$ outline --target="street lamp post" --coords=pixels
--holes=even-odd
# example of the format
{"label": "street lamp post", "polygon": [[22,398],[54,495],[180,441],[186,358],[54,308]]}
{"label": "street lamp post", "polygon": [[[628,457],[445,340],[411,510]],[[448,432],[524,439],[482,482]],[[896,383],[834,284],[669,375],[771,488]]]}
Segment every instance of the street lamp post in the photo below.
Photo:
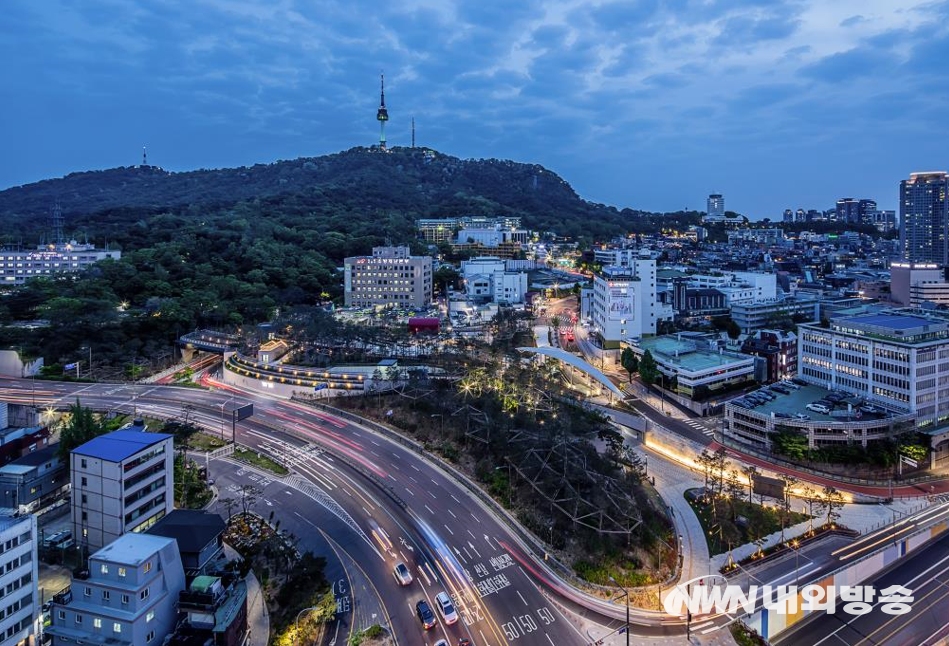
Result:
{"label": "street lamp post", "polygon": [[[625,625],[626,641],[627,646],[629,646],[630,642],[629,631],[630,626],[629,617],[629,591],[623,586],[623,595],[626,601],[626,621]],[[614,584],[619,585],[612,575],[610,575],[609,578]]]}
{"label": "street lamp post", "polygon": [[235,399],[232,397],[225,401],[221,403],[221,437],[223,441],[225,438],[225,419],[224,414],[226,405]]}

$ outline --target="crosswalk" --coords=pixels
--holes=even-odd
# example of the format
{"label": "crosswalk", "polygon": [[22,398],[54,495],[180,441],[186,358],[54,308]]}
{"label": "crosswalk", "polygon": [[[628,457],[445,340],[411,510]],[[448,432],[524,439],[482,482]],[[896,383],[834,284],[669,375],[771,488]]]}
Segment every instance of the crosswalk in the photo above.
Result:
{"label": "crosswalk", "polygon": [[710,437],[714,435],[714,430],[708,428],[702,424],[692,419],[686,419],[685,423],[695,429],[701,431],[705,435]]}

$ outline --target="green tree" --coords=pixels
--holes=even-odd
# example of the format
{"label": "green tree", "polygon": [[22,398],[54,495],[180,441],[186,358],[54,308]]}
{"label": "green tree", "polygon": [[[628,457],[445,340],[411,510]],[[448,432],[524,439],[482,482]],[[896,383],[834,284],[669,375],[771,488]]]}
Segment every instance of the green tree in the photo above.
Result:
{"label": "green tree", "polygon": [[91,409],[82,407],[78,399],[76,403],[70,407],[68,415],[61,430],[58,454],[63,461],[68,464],[71,451],[92,439],[104,433],[107,428],[96,418]]}
{"label": "green tree", "polygon": [[656,382],[659,377],[659,372],[658,367],[654,358],[650,351],[646,350],[642,358],[639,363],[639,372],[641,380],[647,385],[651,385]]}
{"label": "green tree", "polygon": [[622,367],[628,372],[630,384],[632,381],[632,375],[639,370],[639,361],[632,349],[627,347],[622,350],[620,359]]}
{"label": "green tree", "polygon": [[729,338],[733,340],[737,340],[741,333],[741,329],[737,323],[733,319],[729,318],[726,325],[726,332]]}
{"label": "green tree", "polygon": [[826,523],[829,525],[834,525],[840,516],[840,512],[844,505],[843,497],[841,493],[831,486],[825,486],[822,492],[821,506],[826,515]]}

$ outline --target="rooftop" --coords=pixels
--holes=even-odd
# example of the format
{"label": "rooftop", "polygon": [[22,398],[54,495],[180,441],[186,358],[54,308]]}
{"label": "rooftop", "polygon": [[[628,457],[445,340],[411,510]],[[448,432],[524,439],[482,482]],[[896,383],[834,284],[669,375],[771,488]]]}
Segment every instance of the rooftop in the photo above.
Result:
{"label": "rooftop", "polygon": [[174,538],[177,542],[180,553],[192,553],[199,552],[224,532],[225,528],[225,523],[219,515],[201,510],[175,509],[168,514],[147,530],[148,534],[170,538]]}
{"label": "rooftop", "polygon": [[[753,408],[754,412],[768,416],[773,413],[792,417],[796,414],[807,414],[812,421],[833,421],[837,422],[856,421],[860,419],[879,419],[886,413],[875,413],[867,414],[858,411],[858,406],[865,401],[861,397],[849,394],[835,405],[837,415],[822,414],[805,408],[808,404],[824,400],[832,391],[820,386],[812,385],[803,385],[797,390],[788,388],[789,394],[784,394],[770,390],[769,391],[775,398]],[[844,413],[850,405],[851,417]],[[873,404],[879,410],[879,404]]]}
{"label": "rooftop", "polygon": [[28,453],[0,468],[0,472],[6,472],[12,467],[18,467],[22,469],[29,470],[35,467],[51,460],[56,459],[56,455],[59,449],[58,443],[56,443],[35,451]]}
{"label": "rooftop", "polygon": [[174,544],[175,540],[167,537],[140,533],[127,533],[100,549],[90,556],[90,559],[101,560],[135,566],[139,565],[167,546],[169,543]]}
{"label": "rooftop", "polygon": [[681,340],[674,336],[661,336],[640,340],[640,346],[644,351],[648,350],[654,355],[662,355],[656,358],[667,364],[676,366],[690,372],[698,372],[721,366],[742,362],[753,362],[754,358],[750,356],[740,356],[730,353],[701,348],[697,348],[693,341]]}
{"label": "rooftop", "polygon": [[101,459],[112,462],[119,462],[149,447],[172,437],[172,435],[167,434],[125,430],[118,430],[95,438],[74,449],[72,453]]}

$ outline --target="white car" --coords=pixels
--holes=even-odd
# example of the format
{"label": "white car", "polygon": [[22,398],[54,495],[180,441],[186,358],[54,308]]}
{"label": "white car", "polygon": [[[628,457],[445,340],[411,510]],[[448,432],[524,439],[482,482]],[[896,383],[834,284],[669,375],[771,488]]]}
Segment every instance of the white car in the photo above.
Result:
{"label": "white car", "polygon": [[804,407],[808,410],[826,415],[830,413],[830,409],[826,406],[822,404],[813,403],[809,403]]}
{"label": "white car", "polygon": [[411,585],[413,578],[408,568],[404,563],[400,562],[395,567],[393,571],[394,576],[399,585],[404,586]]}
{"label": "white car", "polygon": [[458,614],[449,596],[446,592],[440,592],[436,597],[436,604],[444,620],[445,624],[450,625],[456,623],[459,619]]}

